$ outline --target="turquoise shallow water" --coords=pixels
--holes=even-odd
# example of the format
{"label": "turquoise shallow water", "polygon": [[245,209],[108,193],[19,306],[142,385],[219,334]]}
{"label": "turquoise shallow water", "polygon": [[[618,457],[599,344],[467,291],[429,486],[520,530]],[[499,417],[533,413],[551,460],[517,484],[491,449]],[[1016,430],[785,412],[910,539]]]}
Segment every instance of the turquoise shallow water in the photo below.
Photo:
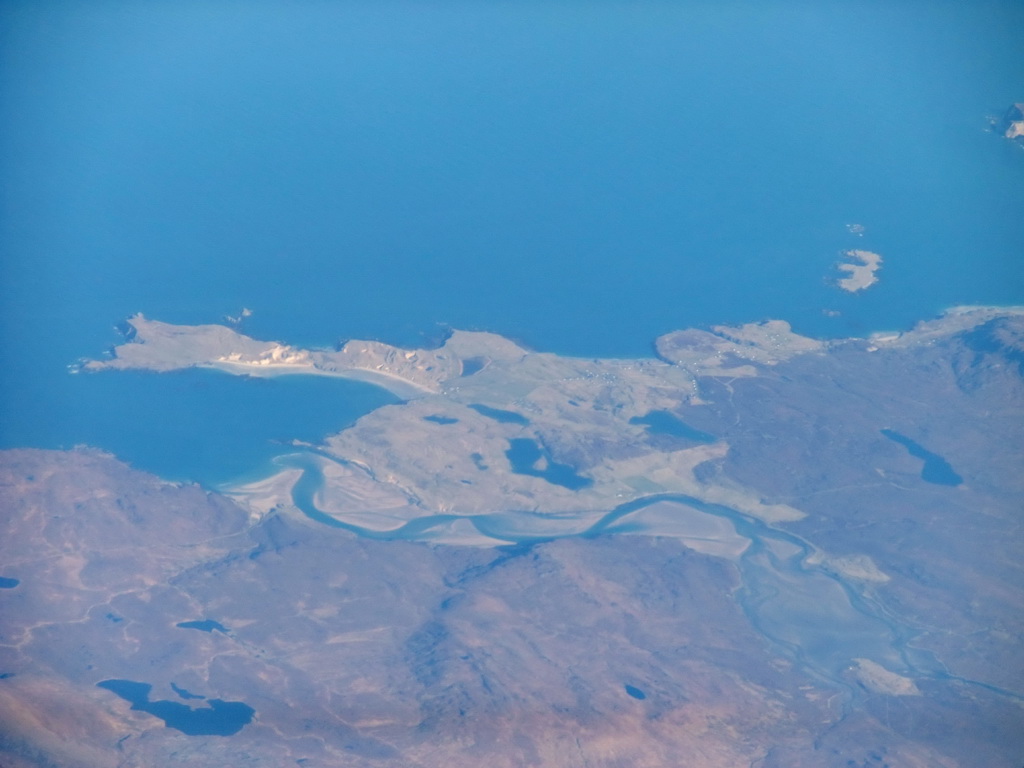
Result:
{"label": "turquoise shallow water", "polygon": [[[5,168],[0,198],[0,336],[8,363],[0,372],[0,445],[55,447],[89,442],[170,477],[216,481],[267,461],[279,439],[317,439],[384,401],[377,391],[343,382],[217,380],[213,374],[68,376],[66,365],[116,343],[115,322],[137,311],[176,323],[212,322],[251,306],[248,333],[300,344],[327,345],[351,336],[408,344],[435,343],[450,326],[498,331],[537,348],[576,355],[649,356],[654,336],[676,328],[782,317],[806,334],[840,336],[907,326],[952,304],[1024,304],[1019,245],[1024,238],[1024,152],[988,132],[986,118],[1024,98],[1024,9],[1017,3],[766,3],[717,7],[702,3],[437,3],[25,2],[0,7],[0,167]],[[828,282],[839,250],[861,247],[884,254],[880,283],[862,295],[845,295]],[[850,222],[866,226],[863,238],[845,231]]]}

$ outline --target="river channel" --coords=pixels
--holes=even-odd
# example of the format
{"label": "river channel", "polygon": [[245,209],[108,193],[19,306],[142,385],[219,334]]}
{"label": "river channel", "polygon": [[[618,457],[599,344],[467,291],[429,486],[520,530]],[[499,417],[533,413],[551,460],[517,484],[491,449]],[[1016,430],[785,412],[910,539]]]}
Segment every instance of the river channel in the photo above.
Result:
{"label": "river channel", "polygon": [[[293,504],[311,520],[376,540],[428,541],[456,523],[475,528],[480,534],[507,542],[510,556],[531,545],[564,537],[590,538],[613,535],[666,535],[664,511],[657,519],[652,515],[658,506],[686,519],[692,537],[668,531],[684,541],[693,537],[699,551],[714,554],[715,549],[702,547],[701,529],[725,531],[726,546],[743,582],[734,597],[753,626],[770,642],[776,651],[813,675],[842,689],[847,707],[870,695],[853,683],[849,672],[858,659],[867,659],[896,674],[913,679],[954,679],[976,685],[984,684],[950,675],[943,664],[929,651],[914,647],[913,640],[920,631],[887,609],[868,582],[846,576],[822,562],[817,547],[802,538],[726,506],[706,503],[689,496],[674,494],[652,495],[620,505],[584,528],[565,533],[530,533],[529,517],[544,522],[549,516],[532,513],[502,513],[468,516],[447,514],[420,517],[389,531],[375,530],[344,522],[320,510],[314,500],[324,481],[321,463],[330,457],[312,452],[283,455],[274,460],[279,467],[301,469],[303,473],[292,489]],[[1018,700],[1020,694],[984,686]]]}

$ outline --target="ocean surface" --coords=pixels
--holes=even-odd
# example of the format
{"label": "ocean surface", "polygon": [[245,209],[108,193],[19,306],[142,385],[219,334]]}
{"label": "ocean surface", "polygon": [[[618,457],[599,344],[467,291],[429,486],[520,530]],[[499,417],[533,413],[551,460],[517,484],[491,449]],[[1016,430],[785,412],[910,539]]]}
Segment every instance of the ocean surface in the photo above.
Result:
{"label": "ocean surface", "polygon": [[[989,121],[1024,96],[1024,5],[1018,2],[639,2],[220,2],[11,0],[0,5],[0,369],[0,447],[95,445],[167,478],[215,484],[258,469],[293,439],[314,441],[394,398],[366,384],[304,377],[247,380],[209,372],[69,374],[66,366],[117,344],[116,323],[134,312],[176,323],[216,322],[250,307],[243,331],[260,338],[324,347],[346,338],[373,338],[404,345],[436,344],[453,327],[496,331],[538,349],[583,356],[650,356],[654,337],[676,328],[783,318],[805,335],[838,337],[907,327],[954,304],[1024,304],[1024,151],[989,131]],[[859,295],[834,286],[840,250],[877,250],[885,259],[878,284]]]}

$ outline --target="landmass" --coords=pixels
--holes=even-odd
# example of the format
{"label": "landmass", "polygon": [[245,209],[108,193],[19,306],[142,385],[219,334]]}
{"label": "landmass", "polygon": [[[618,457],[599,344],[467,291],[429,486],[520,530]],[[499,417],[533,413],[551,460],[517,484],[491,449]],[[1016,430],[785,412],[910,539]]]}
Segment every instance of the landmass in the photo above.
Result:
{"label": "landmass", "polygon": [[702,503],[723,505],[766,522],[799,520],[805,514],[793,504],[774,502],[706,469],[729,456],[730,440],[711,432],[656,430],[643,420],[663,414],[684,426],[693,418],[701,418],[708,382],[761,377],[779,364],[800,358],[823,360],[843,349],[876,352],[886,345],[916,346],[939,335],[981,324],[1008,311],[978,308],[953,310],[934,326],[926,324],[908,334],[828,342],[802,337],[781,321],[669,333],[655,342],[660,360],[587,360],[529,351],[495,334],[456,331],[436,350],[404,350],[378,342],[350,341],[334,352],[296,349],[280,343],[256,341],[222,326],[173,326],[136,316],[131,319],[127,342],[115,348],[111,360],[85,362],[86,371],[142,367],[159,371],[194,366],[219,368],[230,373],[256,375],[304,373],[375,380],[408,400],[376,410],[303,456],[301,469],[284,464],[278,476],[224,489],[259,515],[294,502],[294,488],[303,474],[317,475],[317,491],[305,506],[359,530],[398,531],[423,518],[437,523],[419,527],[422,536],[495,544],[505,525],[514,537],[563,535],[588,531],[616,506],[657,494],[685,495]]}
{"label": "landmass", "polygon": [[842,255],[849,261],[839,263],[837,266],[839,270],[847,275],[836,282],[841,289],[852,293],[864,290],[878,282],[877,272],[881,266],[883,259],[879,254],[869,251],[855,249],[844,251]]}
{"label": "landmass", "polygon": [[84,369],[216,367],[233,374],[373,375],[407,395],[317,445],[295,445],[276,475],[248,485],[217,490],[162,481],[95,450],[0,452],[0,575],[9,587],[0,591],[0,760],[13,767],[57,765],[437,766],[667,766],[806,768],[886,765],[957,768],[1016,764],[1022,752],[1024,583],[1019,566],[1024,444],[1024,309],[962,307],[905,332],[827,341],[802,337],[780,322],[675,332],[657,340],[657,360],[587,360],[531,351],[493,334],[456,332],[437,350],[404,350],[376,342],[350,342],[327,352],[258,341],[218,326],[171,326],[136,317],[115,354]]}

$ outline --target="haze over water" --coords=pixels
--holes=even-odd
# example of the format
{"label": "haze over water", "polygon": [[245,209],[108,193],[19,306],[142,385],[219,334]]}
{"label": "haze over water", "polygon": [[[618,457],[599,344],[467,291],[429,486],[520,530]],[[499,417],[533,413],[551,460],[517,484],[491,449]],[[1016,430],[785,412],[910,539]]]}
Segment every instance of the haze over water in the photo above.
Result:
{"label": "haze over water", "polygon": [[[655,336],[676,328],[783,318],[804,334],[833,337],[904,328],[953,304],[1024,304],[1020,251],[1024,235],[1024,152],[986,130],[987,117],[1024,98],[1024,8],[1017,3],[790,3],[424,3],[7,2],[0,11],[0,165],[2,169],[0,331],[9,362],[0,373],[0,445],[50,447],[91,443],[165,476],[213,481],[233,476],[281,451],[272,439],[318,439],[390,397],[359,383],[299,379],[252,382],[211,373],[67,375],[66,365],[116,343],[115,322],[135,312],[178,323],[215,322],[248,306],[247,334],[305,345],[331,345],[340,338],[373,338],[410,345],[436,342],[448,327],[492,330],[544,350],[587,356],[648,356]],[[880,283],[858,296],[831,285],[839,250],[875,250],[885,257]],[[845,231],[852,222],[866,226],[863,238]]]}

